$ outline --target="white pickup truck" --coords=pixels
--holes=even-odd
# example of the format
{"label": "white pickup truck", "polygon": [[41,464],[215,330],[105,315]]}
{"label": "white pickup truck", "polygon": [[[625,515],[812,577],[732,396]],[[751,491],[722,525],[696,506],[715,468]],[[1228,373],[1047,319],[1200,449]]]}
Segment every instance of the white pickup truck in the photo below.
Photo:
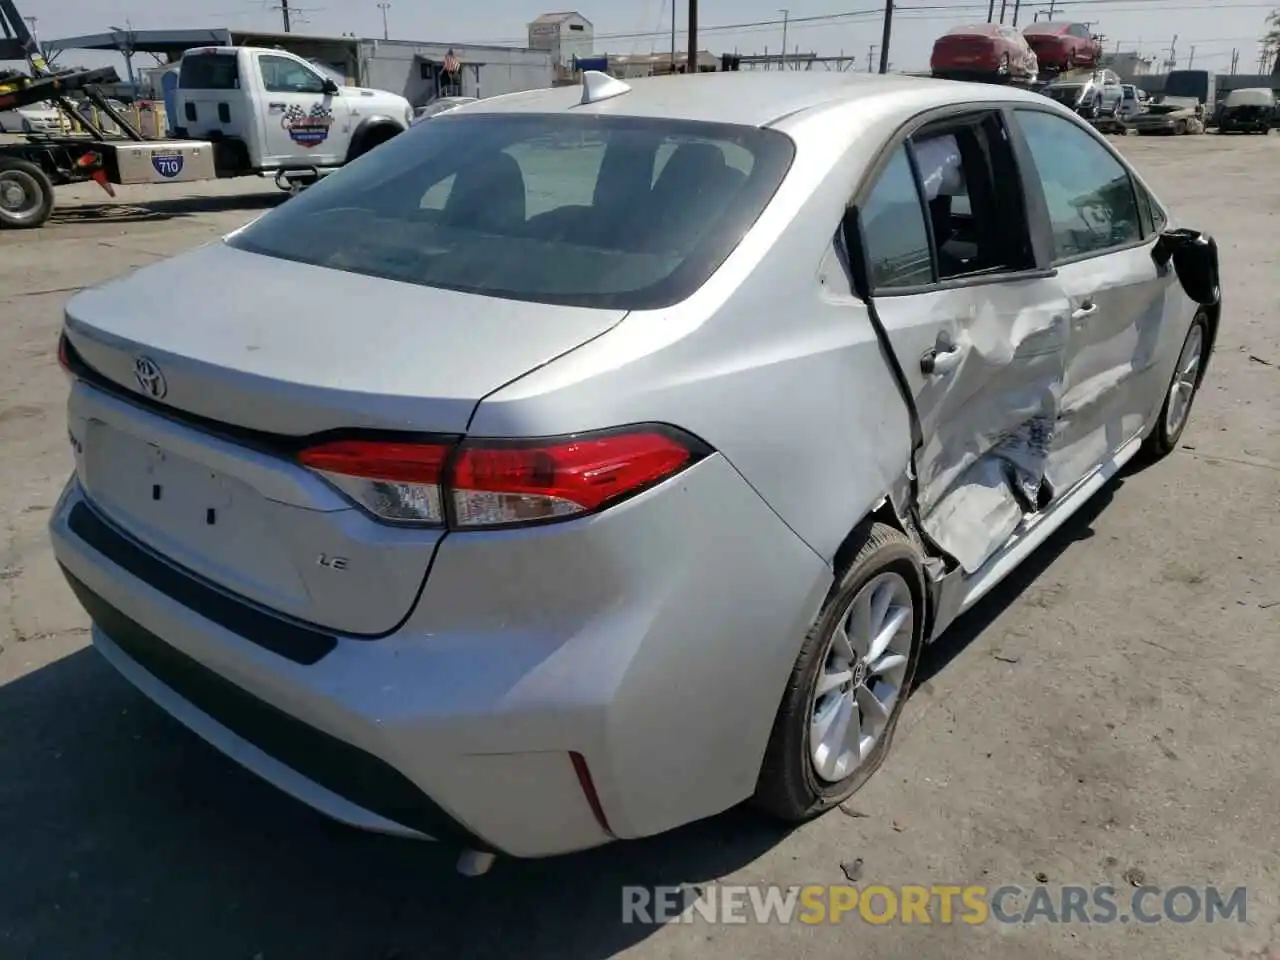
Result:
{"label": "white pickup truck", "polygon": [[342,86],[304,59],[281,49],[221,46],[188,50],[181,60],[176,100],[177,114],[169,122],[180,141],[204,141],[212,144],[212,171],[196,157],[169,160],[167,171],[159,162],[156,169],[164,180],[181,180],[277,173],[277,182],[304,185],[340,167],[411,126],[414,110],[404,97],[382,91]]}

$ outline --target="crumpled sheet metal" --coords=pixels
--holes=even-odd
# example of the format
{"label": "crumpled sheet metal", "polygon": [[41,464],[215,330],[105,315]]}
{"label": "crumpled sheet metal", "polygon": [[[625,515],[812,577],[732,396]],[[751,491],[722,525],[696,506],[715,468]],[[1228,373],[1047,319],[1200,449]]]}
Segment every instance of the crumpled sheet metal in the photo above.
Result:
{"label": "crumpled sheet metal", "polygon": [[[918,486],[921,514],[926,532],[970,573],[980,568],[1005,542],[1040,499],[1053,436],[1061,405],[1068,331],[1066,317],[1051,303],[1018,311],[1011,325],[1006,308],[992,300],[976,305],[970,319],[957,329],[954,340],[965,357],[945,389],[956,391],[951,422],[943,432],[925,431],[930,440],[918,459],[921,469]],[[1010,300],[1019,295],[1010,289]]]}

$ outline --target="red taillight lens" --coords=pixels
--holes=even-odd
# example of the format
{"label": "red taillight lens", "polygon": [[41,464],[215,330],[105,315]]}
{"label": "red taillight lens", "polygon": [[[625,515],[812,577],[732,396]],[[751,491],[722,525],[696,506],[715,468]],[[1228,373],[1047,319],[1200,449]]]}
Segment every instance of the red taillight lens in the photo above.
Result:
{"label": "red taillight lens", "polygon": [[694,457],[693,449],[665,432],[645,430],[583,437],[539,445],[478,441],[464,443],[450,473],[450,494],[454,522],[460,527],[478,527],[542,521],[588,513],[649,486],[685,467]]}
{"label": "red taillight lens", "polygon": [[374,515],[387,521],[439,525],[446,521],[460,529],[491,528],[559,520],[594,512],[658,483],[701,458],[706,452],[698,442],[666,427],[648,427],[540,441],[467,440],[455,449],[447,445],[359,441],[340,441],[312,448],[299,455],[300,462],[316,471]]}
{"label": "red taillight lens", "polygon": [[57,356],[58,362],[62,369],[68,373],[72,373],[71,363],[69,353],[69,341],[65,333],[60,335],[57,351]]}
{"label": "red taillight lens", "polygon": [[301,463],[319,473],[335,486],[379,518],[390,521],[441,525],[444,519],[441,486],[444,462],[451,448],[447,445],[352,440],[328,443],[303,451],[299,457]]}

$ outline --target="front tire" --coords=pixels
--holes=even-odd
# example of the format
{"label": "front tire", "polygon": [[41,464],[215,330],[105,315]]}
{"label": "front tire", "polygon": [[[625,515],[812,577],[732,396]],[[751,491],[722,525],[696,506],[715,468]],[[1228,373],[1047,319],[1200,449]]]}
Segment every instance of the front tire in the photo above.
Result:
{"label": "front tire", "polygon": [[1191,409],[1203,377],[1203,371],[1209,348],[1208,317],[1203,309],[1196,314],[1183,345],[1155,427],[1144,443],[1143,450],[1148,461],[1162,459],[1174,451],[1189,419]]}
{"label": "front tire", "polygon": [[923,644],[925,593],[920,552],[903,533],[885,524],[876,523],[832,590],[803,644],[778,709],[753,800],[755,806],[786,822],[803,822],[831,809],[862,787],[884,760],[911,687]]}

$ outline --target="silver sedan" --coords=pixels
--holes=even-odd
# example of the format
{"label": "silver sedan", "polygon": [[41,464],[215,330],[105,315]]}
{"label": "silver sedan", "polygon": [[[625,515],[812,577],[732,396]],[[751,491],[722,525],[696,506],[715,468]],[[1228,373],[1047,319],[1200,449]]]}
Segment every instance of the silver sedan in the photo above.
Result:
{"label": "silver sedan", "polygon": [[227,238],[78,295],[68,304],[60,358],[70,377],[69,432],[76,467],[50,523],[56,555],[94,624],[93,643],[121,673],[205,740],[302,802],[356,827],[458,844],[466,870],[483,870],[494,854],[539,857],[662,832],[748,801],[786,821],[821,815],[861,787],[885,759],[924,645],[1008,575],[1129,461],[1173,452],[1214,346],[1221,314],[1216,244],[1174,222],[1142,177],[1078,116],[1045,98],[1003,87],[893,77],[733,72],[624,82],[590,73],[584,85],[496,98],[423,123]]}

